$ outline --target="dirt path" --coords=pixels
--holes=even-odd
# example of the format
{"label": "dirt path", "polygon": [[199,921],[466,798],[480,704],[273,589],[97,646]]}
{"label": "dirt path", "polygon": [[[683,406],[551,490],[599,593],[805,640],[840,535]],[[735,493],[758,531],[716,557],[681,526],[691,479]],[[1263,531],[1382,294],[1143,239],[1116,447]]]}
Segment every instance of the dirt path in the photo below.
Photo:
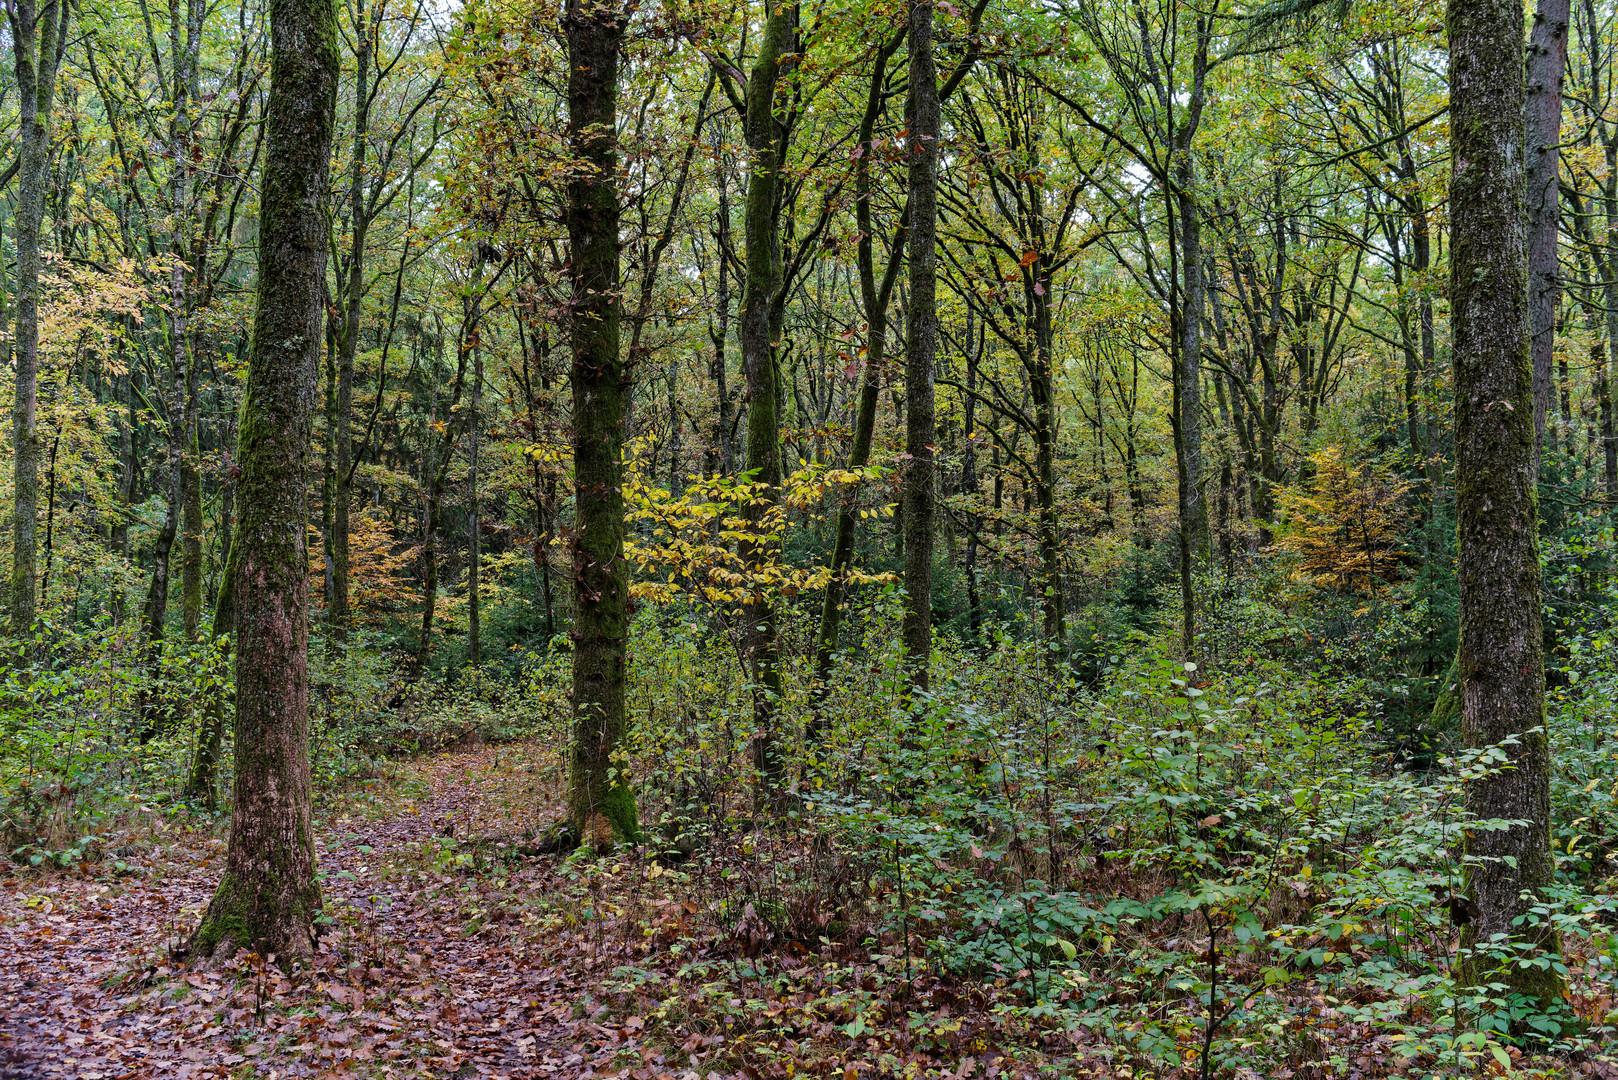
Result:
{"label": "dirt path", "polygon": [[448,755],[414,765],[408,775],[354,796],[320,815],[318,846],[331,922],[314,967],[291,977],[244,958],[217,972],[185,966],[167,952],[195,923],[222,869],[223,841],[148,822],[156,843],[91,866],[83,873],[22,874],[0,880],[0,1080],[44,1078],[383,1075],[574,1077],[653,1060],[637,1052],[632,1035],[573,1017],[588,979],[539,935],[524,932],[534,921],[515,900],[542,899],[555,866],[547,858],[519,861],[505,880],[456,872],[468,849],[442,834],[487,835],[550,816],[536,761],[509,750]]}

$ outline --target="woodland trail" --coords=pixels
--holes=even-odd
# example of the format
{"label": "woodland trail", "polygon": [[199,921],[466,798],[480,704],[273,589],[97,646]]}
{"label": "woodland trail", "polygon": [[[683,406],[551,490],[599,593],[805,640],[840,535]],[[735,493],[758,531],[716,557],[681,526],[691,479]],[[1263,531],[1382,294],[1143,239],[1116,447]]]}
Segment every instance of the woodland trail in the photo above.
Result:
{"label": "woodland trail", "polygon": [[648,1077],[696,1074],[661,1071],[658,1056],[637,1046],[634,1032],[574,1017],[592,966],[581,952],[559,947],[554,934],[526,933],[538,920],[518,901],[543,896],[556,867],[549,857],[513,862],[509,878],[467,874],[468,836],[502,835],[548,819],[554,770],[541,751],[504,748],[443,755],[409,764],[401,775],[342,794],[317,812],[318,853],[331,922],[312,968],[289,976],[246,956],[213,971],[180,962],[171,951],[204,909],[223,863],[222,838],[170,825],[156,815],[143,822],[147,842],[114,837],[105,859],[77,870],[0,878],[0,1080],[143,1078],[437,1075],[441,1076],[580,1077],[637,1065]]}

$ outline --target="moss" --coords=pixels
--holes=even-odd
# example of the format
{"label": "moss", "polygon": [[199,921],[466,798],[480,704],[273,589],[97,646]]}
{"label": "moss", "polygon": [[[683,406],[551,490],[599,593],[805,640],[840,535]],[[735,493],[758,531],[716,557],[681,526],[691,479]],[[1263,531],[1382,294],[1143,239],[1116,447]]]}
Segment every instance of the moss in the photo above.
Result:
{"label": "moss", "polygon": [[[1481,957],[1468,954],[1461,962],[1459,972],[1461,985],[1504,987],[1490,996],[1526,999],[1534,1004],[1525,1008],[1522,1000],[1511,1002],[1513,1011],[1527,1013],[1511,1021],[1509,1032],[1514,1039],[1525,1040],[1544,1035],[1526,1021],[1550,1013],[1565,1027],[1578,1020],[1567,1006],[1567,987],[1565,979],[1554,967],[1525,963],[1510,964],[1502,967],[1488,953]],[[1552,930],[1538,940],[1539,957],[1559,958],[1561,954],[1559,936]],[[1478,947],[1471,933],[1463,935],[1463,949],[1474,949]]]}
{"label": "moss", "polygon": [[1459,691],[1459,656],[1457,655],[1451,662],[1440,684],[1440,691],[1433,707],[1430,720],[1430,728],[1434,733],[1454,730],[1460,721],[1461,705]]}
{"label": "moss", "polygon": [[623,843],[637,843],[640,838],[636,801],[630,786],[620,783],[614,783],[608,787],[601,801],[599,811],[610,823],[614,837]]}
{"label": "moss", "polygon": [[237,877],[227,872],[222,878],[217,891],[201,923],[190,939],[188,947],[193,954],[211,958],[222,943],[234,946],[226,951],[227,958],[239,948],[250,948],[254,939],[249,917],[250,909],[237,886]]}

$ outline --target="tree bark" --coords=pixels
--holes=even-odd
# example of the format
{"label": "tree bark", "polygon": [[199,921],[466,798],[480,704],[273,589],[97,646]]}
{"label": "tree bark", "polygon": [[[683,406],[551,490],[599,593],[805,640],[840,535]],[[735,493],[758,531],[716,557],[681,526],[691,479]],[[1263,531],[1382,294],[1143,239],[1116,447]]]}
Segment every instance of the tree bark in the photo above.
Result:
{"label": "tree bark", "polygon": [[312,429],[324,317],[323,300],[329,227],[325,207],[340,62],[333,0],[276,0],[271,9],[271,75],[266,109],[256,305],[239,434],[238,522],[226,572],[237,615],[234,815],[224,875],[190,946],[204,957],[249,948],[287,958],[314,953],[313,920],[322,908],[312,833],[307,735],[308,713],[307,519]]}
{"label": "tree bark", "polygon": [[1558,235],[1560,221],[1559,154],[1562,114],[1562,94],[1570,14],[1570,0],[1539,0],[1528,46],[1526,159],[1528,226],[1529,321],[1533,379],[1533,413],[1537,456],[1544,443],[1546,419],[1551,392],[1555,318],[1560,291]]}
{"label": "tree bark", "polygon": [[378,29],[367,17],[366,0],[358,0],[355,7],[355,104],[352,153],[348,192],[350,236],[346,280],[341,284],[344,319],[338,345],[336,391],[333,432],[334,470],[330,551],[332,587],[327,620],[332,642],[339,650],[345,646],[350,615],[349,593],[350,551],[349,524],[354,463],[351,419],[355,361],[365,289],[365,252],[370,216],[364,199],[367,161],[373,45]]}
{"label": "tree bark", "polygon": [[616,760],[626,723],[624,691],[629,623],[628,570],[623,551],[624,530],[622,454],[632,374],[620,353],[620,220],[616,132],[618,72],[626,18],[616,7],[594,0],[570,0],[564,18],[568,55],[568,139],[577,163],[567,187],[573,404],[573,445],[577,511],[572,554],[576,601],[573,620],[572,731],[568,787],[568,810],[571,827],[581,842],[603,846],[615,840],[634,842],[640,834],[626,763]]}
{"label": "tree bark", "polygon": [[938,153],[941,111],[933,52],[933,0],[918,0],[910,8],[907,118],[911,143],[907,183],[910,225],[908,241],[908,302],[906,310],[906,437],[903,482],[905,546],[904,563],[905,602],[902,623],[906,678],[911,688],[925,692],[929,686],[934,515],[935,363],[938,333],[936,290]]}
{"label": "tree bark", "polygon": [[968,310],[965,341],[965,384],[967,392],[963,400],[963,440],[961,489],[967,500],[966,524],[967,532],[963,567],[968,598],[968,613],[971,645],[976,649],[982,646],[982,606],[978,580],[977,559],[981,521],[977,511],[979,491],[976,446],[976,406],[977,378],[983,350],[973,333],[973,318]]}
{"label": "tree bark", "polygon": [[1554,880],[1549,844],[1549,745],[1545,730],[1533,381],[1528,326],[1529,283],[1526,245],[1524,123],[1525,87],[1521,6],[1508,0],[1450,0],[1447,15],[1451,62],[1451,292],[1456,418],[1456,497],[1461,624],[1458,667],[1464,744],[1471,750],[1503,745],[1508,765],[1466,785],[1467,811],[1474,819],[1522,821],[1508,828],[1467,831],[1465,886],[1476,913],[1462,928],[1460,975],[1467,984],[1495,983],[1547,1005],[1566,996],[1563,980],[1554,970],[1498,961],[1486,951],[1493,936],[1555,953],[1558,936],[1546,926],[1514,925]]}
{"label": "tree bark", "polygon": [[181,486],[183,501],[181,527],[182,555],[181,564],[182,629],[186,643],[194,643],[198,639],[203,601],[202,577],[203,565],[203,514],[201,478],[198,460],[201,448],[197,423],[197,362],[193,353],[187,364],[186,429],[186,444],[182,451]]}
{"label": "tree bark", "polygon": [[10,22],[15,72],[20,99],[18,119],[19,153],[15,238],[17,269],[15,327],[12,348],[15,366],[15,400],[13,415],[14,492],[13,497],[13,561],[11,577],[11,631],[19,637],[29,633],[35,618],[39,471],[42,446],[37,429],[37,380],[38,376],[40,239],[45,199],[45,178],[49,157],[49,132],[56,77],[65,41],[70,6],[58,0],[17,0]]}
{"label": "tree bark", "polygon": [[469,422],[471,440],[469,456],[468,493],[470,508],[468,519],[468,661],[474,669],[481,665],[481,618],[480,589],[481,553],[478,474],[480,445],[483,372],[482,351],[475,339],[472,348],[474,371]]}
{"label": "tree bark", "polygon": [[[745,138],[752,156],[744,217],[745,276],[740,331],[743,364],[748,390],[746,468],[756,489],[745,512],[754,526],[759,527],[780,498],[781,472],[777,374],[770,312],[781,277],[777,195],[781,151],[779,125],[774,114],[775,91],[789,27],[789,7],[785,0],[766,0],[768,7],[759,52],[747,84]],[[775,601],[760,589],[746,606],[744,651],[752,666],[755,733],[751,750],[763,787],[772,789],[784,769],[776,743],[775,711],[781,691]],[[775,557],[775,545],[763,539],[741,545],[740,556],[750,567],[762,566]]]}

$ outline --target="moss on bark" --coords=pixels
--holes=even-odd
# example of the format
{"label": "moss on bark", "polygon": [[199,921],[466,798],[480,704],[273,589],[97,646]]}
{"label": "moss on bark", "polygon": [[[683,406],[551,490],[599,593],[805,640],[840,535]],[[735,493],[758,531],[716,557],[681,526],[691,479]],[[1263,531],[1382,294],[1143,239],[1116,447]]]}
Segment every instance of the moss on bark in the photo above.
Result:
{"label": "moss on bark", "polygon": [[[779,241],[778,197],[782,132],[773,107],[791,25],[791,6],[778,0],[768,8],[757,58],[747,84],[745,136],[752,157],[744,217],[745,267],[740,336],[748,396],[746,469],[759,490],[745,510],[756,529],[780,498],[779,374],[774,353],[774,316],[782,271]],[[752,669],[755,735],[751,749],[763,787],[772,789],[784,769],[776,742],[775,712],[781,691],[777,638],[776,604],[768,594],[759,590],[745,608],[745,651]],[[763,566],[776,558],[776,545],[767,539],[739,545],[739,555],[751,567]]]}
{"label": "moss on bark", "polygon": [[1454,366],[1456,494],[1461,623],[1457,677],[1464,744],[1473,749],[1503,746],[1510,763],[1466,784],[1466,809],[1473,819],[1520,821],[1518,826],[1468,830],[1464,883],[1476,912],[1461,934],[1463,982],[1499,984],[1548,1008],[1566,996],[1559,974],[1509,960],[1502,966],[1484,951],[1497,937],[1538,953],[1559,951],[1555,931],[1531,925],[1525,917],[1555,877],[1549,842],[1549,745],[1545,731],[1535,429],[1529,341],[1525,198],[1523,17],[1521,5],[1505,0],[1450,0],[1447,14],[1452,76],[1451,297]]}
{"label": "moss on bark", "polygon": [[631,373],[621,353],[620,222],[616,133],[617,78],[626,16],[616,5],[570,0],[564,19],[569,58],[569,143],[579,163],[567,187],[567,221],[570,245],[572,383],[576,525],[572,553],[576,604],[573,623],[572,720],[568,792],[568,823],[582,842],[605,846],[613,839],[630,843],[640,838],[634,800],[624,761],[615,760],[626,728],[624,692],[628,630],[628,568],[623,551],[622,451]]}
{"label": "moss on bark", "polygon": [[247,380],[239,425],[237,508],[239,517],[227,573],[237,615],[235,769],[232,827],[224,875],[190,947],[203,956],[244,946],[290,958],[310,954],[314,949],[313,920],[321,908],[312,832],[307,737],[307,519],[313,412],[317,395],[328,225],[325,206],[339,61],[333,0],[276,0],[271,9],[271,68],[258,252],[258,276]]}

